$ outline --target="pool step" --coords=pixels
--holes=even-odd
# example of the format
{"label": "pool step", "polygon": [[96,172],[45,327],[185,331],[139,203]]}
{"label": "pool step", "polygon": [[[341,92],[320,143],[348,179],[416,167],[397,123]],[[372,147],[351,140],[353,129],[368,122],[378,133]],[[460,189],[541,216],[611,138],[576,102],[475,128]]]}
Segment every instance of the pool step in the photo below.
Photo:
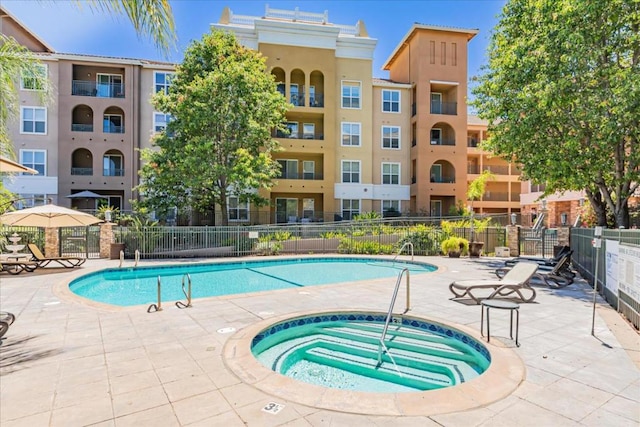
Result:
{"label": "pool step", "polygon": [[363,347],[359,347],[333,342],[320,341],[302,346],[289,354],[282,362],[283,369],[279,371],[285,373],[292,367],[302,360],[331,367],[362,376],[393,383],[419,390],[428,390],[441,388],[460,383],[462,379],[454,366],[444,364],[403,355],[394,354],[393,360],[387,355],[382,356],[383,364],[377,365],[377,349]]}

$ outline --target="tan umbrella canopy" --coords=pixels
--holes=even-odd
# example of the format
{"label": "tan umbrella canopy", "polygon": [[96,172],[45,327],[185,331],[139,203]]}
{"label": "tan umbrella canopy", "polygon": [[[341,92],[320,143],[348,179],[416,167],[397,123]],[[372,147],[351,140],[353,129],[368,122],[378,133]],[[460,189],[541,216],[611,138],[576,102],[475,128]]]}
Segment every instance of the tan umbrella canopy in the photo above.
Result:
{"label": "tan umbrella canopy", "polygon": [[102,220],[92,215],[79,211],[66,208],[51,204],[4,213],[0,218],[0,224],[6,225],[21,226],[52,227],[51,228],[61,227],[86,226],[102,222]]}
{"label": "tan umbrella canopy", "polygon": [[38,174],[38,171],[34,169],[26,167],[20,164],[5,157],[0,156],[0,172],[6,173],[25,172],[33,174]]}

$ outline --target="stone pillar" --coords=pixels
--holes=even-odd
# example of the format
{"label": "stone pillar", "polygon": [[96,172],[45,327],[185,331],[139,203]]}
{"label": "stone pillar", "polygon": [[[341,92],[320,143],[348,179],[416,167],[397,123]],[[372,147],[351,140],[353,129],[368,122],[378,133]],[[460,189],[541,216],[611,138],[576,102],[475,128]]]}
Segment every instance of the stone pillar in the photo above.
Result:
{"label": "stone pillar", "polygon": [[100,224],[100,258],[110,258],[110,245],[115,242],[114,238],[113,229],[114,223],[109,222]]}
{"label": "stone pillar", "polygon": [[518,234],[518,230],[520,226],[508,225],[506,228],[506,240],[505,245],[510,248],[510,256],[517,256],[519,253],[518,249],[519,245]]}
{"label": "stone pillar", "polygon": [[565,245],[569,246],[570,244],[570,229],[571,227],[566,226],[564,227],[559,227],[557,228],[558,232],[558,245]]}
{"label": "stone pillar", "polygon": [[44,255],[47,257],[56,257],[60,256],[59,249],[59,228],[45,228],[45,238]]}

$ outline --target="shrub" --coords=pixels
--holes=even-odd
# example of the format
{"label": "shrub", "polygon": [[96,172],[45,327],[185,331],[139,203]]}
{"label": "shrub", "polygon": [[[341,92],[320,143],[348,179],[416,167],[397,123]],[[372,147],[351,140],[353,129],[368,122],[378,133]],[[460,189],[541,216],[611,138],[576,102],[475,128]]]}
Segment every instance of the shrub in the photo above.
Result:
{"label": "shrub", "polygon": [[342,238],[338,247],[338,252],[348,254],[367,254],[371,255],[386,254],[392,254],[394,251],[394,245],[388,244],[382,244],[376,241],[358,241],[348,238]]}
{"label": "shrub", "polygon": [[414,254],[423,255],[436,255],[440,253],[440,242],[444,239],[445,235],[442,231],[432,226],[428,226],[421,224],[410,228],[407,235],[396,244],[399,251],[403,244],[410,242],[413,244]]}
{"label": "shrub", "polygon": [[442,251],[445,255],[451,252],[459,252],[463,255],[467,255],[469,248],[469,241],[464,238],[453,236],[442,241],[441,246]]}

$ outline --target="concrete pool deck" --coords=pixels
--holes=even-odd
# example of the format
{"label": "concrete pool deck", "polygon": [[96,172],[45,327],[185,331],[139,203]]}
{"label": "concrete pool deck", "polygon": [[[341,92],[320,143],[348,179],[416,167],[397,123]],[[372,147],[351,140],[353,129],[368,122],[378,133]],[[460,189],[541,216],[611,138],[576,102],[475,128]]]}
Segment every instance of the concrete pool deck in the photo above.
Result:
{"label": "concrete pool deck", "polygon": [[[470,410],[454,412],[455,401],[442,401],[443,413],[429,416],[397,416],[363,415],[323,409],[301,404],[292,390],[291,399],[270,395],[244,382],[227,367],[222,353],[226,343],[235,336],[229,329],[241,330],[263,320],[304,311],[364,309],[384,312],[388,307],[395,279],[336,285],[327,285],[194,300],[191,308],[180,310],[171,303],[163,303],[164,311],[148,314],[145,306],[109,309],[83,301],[64,290],[70,279],[102,268],[119,266],[117,260],[89,260],[82,268],[71,270],[48,268],[27,274],[0,276],[0,310],[14,312],[16,320],[0,343],[0,424],[4,426],[146,426],[295,426],[395,426],[638,426],[640,422],[640,340],[637,332],[599,297],[595,323],[595,337],[591,336],[592,292],[581,279],[561,291],[538,286],[536,302],[520,305],[520,348],[508,339],[508,312],[492,311],[492,346],[506,347],[523,361],[527,375],[513,393],[497,401]],[[449,282],[462,278],[491,278],[499,258],[453,259],[442,257],[415,257],[439,267],[437,272],[411,276],[411,315],[444,320],[478,332],[480,328],[480,307],[450,300]],[[402,311],[405,293],[401,288],[396,311]],[[262,410],[273,403],[282,405],[278,412]]]}

